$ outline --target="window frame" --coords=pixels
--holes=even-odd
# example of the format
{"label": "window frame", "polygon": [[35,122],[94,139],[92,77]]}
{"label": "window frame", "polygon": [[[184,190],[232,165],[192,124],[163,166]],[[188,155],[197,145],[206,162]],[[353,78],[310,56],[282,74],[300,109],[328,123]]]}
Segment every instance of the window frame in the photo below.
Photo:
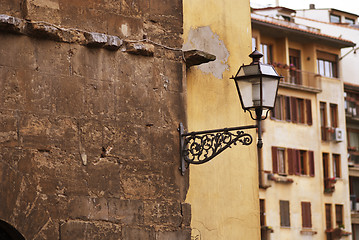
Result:
{"label": "window frame", "polygon": [[344,220],[343,213],[344,208],[343,204],[335,204],[335,220],[337,227],[340,227],[344,225]]}
{"label": "window frame", "polygon": [[[331,23],[341,23],[341,16],[331,13],[330,14],[329,19]],[[334,20],[335,19],[337,20]]]}

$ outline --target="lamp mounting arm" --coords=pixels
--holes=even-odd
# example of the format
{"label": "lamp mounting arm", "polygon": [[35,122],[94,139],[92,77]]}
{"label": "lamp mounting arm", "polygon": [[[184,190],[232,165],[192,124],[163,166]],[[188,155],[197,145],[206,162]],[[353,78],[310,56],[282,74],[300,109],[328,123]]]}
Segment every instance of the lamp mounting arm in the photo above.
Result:
{"label": "lamp mounting arm", "polygon": [[180,169],[183,176],[190,163],[191,164],[201,164],[205,163],[209,161],[221,153],[228,148],[239,143],[243,145],[250,145],[253,141],[253,137],[249,134],[244,132],[243,130],[257,128],[257,125],[252,125],[229,128],[218,129],[205,131],[190,132],[188,133],[184,131],[183,123],[180,123],[179,127],[180,143],[181,165]]}

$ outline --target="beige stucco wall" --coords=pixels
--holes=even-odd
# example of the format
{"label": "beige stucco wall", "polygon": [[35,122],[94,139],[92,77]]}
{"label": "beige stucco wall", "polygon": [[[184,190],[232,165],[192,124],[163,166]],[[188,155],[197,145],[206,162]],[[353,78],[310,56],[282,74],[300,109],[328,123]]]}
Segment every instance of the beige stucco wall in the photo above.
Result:
{"label": "beige stucco wall", "polygon": [[[249,0],[226,0],[222,1],[210,0],[204,2],[200,0],[184,0],[184,49],[198,49],[217,55],[217,60],[213,63],[205,64],[187,69],[187,114],[189,130],[201,130],[255,124],[242,110],[233,80],[228,79],[236,73],[241,65],[250,63],[249,55],[251,51],[251,32]],[[192,205],[192,236],[196,239],[216,240],[247,239],[260,239],[257,162],[256,146],[254,142],[250,147],[238,145],[228,149],[208,163],[190,166],[190,185],[186,201]],[[252,135],[256,136],[255,130],[248,130]]]}

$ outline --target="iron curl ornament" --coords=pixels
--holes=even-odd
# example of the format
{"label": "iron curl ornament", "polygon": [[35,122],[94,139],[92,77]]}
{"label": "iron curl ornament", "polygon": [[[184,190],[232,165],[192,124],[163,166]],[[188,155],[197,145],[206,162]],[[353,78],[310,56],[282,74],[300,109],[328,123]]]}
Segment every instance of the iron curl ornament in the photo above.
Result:
{"label": "iron curl ornament", "polygon": [[181,122],[178,131],[179,129],[180,134],[181,156],[181,165],[180,169],[183,175],[190,164],[201,164],[205,163],[209,161],[221,153],[228,148],[239,143],[243,145],[249,145],[254,141],[251,135],[242,131],[245,129],[257,128],[257,125],[253,125],[230,128],[217,129],[208,131],[190,132],[188,133],[184,132],[183,124]]}

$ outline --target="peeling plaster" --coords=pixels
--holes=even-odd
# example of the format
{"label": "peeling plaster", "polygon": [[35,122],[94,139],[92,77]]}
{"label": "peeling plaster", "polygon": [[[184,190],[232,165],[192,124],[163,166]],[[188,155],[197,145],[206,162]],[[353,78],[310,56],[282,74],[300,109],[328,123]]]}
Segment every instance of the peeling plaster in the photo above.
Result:
{"label": "peeling plaster", "polygon": [[213,74],[216,78],[223,79],[223,75],[224,71],[229,70],[228,60],[229,56],[229,52],[226,47],[223,41],[219,39],[219,36],[213,32],[209,26],[205,26],[194,29],[191,28],[188,34],[188,38],[186,42],[183,47],[183,51],[195,49],[200,50],[207,52],[216,56],[216,60],[215,61],[197,66],[198,69],[205,73]]}

